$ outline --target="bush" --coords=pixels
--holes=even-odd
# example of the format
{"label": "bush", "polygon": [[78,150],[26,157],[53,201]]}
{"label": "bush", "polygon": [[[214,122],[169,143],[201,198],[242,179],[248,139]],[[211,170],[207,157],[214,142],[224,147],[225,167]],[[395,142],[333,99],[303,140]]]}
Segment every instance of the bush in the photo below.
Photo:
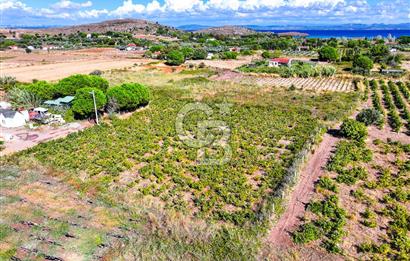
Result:
{"label": "bush", "polygon": [[140,84],[134,83],[128,83],[130,84],[125,84],[117,86],[110,88],[107,92],[107,97],[111,100],[115,101],[116,105],[117,105],[119,110],[132,110],[137,108],[140,106],[148,104],[150,98],[150,94],[149,89],[145,86]]}
{"label": "bush", "polygon": [[195,60],[202,60],[207,58],[207,54],[206,50],[202,49],[194,49],[194,51],[192,55],[192,59]]}
{"label": "bush", "polygon": [[56,86],[45,81],[37,81],[33,83],[26,85],[20,85],[19,88],[34,94],[44,101],[52,99],[57,96],[57,91]]}
{"label": "bush", "polygon": [[374,109],[364,109],[357,115],[356,120],[363,123],[367,126],[372,125],[379,125],[383,118],[382,114],[378,110]]}
{"label": "bush", "polygon": [[17,81],[15,77],[9,76],[1,76],[0,79],[0,90],[2,90],[6,91],[15,87],[17,83]]}
{"label": "bush", "polygon": [[352,119],[348,119],[343,122],[343,123],[340,130],[341,134],[345,137],[349,139],[351,139],[359,141],[363,141],[367,136],[367,130],[366,125],[362,123]]}
{"label": "bush", "polygon": [[179,51],[175,50],[171,51],[167,54],[167,59],[166,63],[169,65],[174,66],[178,66],[184,63],[185,61],[185,57],[183,53]]}
{"label": "bush", "polygon": [[107,98],[105,94],[99,88],[93,88],[88,87],[84,88],[76,90],[75,98],[73,102],[72,110],[77,117],[83,118],[90,117],[94,112],[94,105],[93,98],[90,92],[94,91],[96,100],[97,110],[103,109],[107,102]]}
{"label": "bush", "polygon": [[320,238],[322,234],[322,231],[312,223],[309,223],[302,225],[300,229],[297,231],[293,233],[293,241],[300,244],[307,243],[313,241],[314,241]]}
{"label": "bush", "polygon": [[221,55],[221,59],[226,60],[233,59],[237,59],[238,53],[229,51],[225,52],[224,51]]}
{"label": "bush", "polygon": [[42,99],[40,98],[35,94],[26,90],[15,87],[8,92],[7,95],[10,102],[14,108],[25,108],[27,109],[37,107],[41,105],[42,101]]}
{"label": "bush", "polygon": [[105,93],[109,86],[108,81],[98,76],[94,75],[74,75],[60,80],[56,86],[57,91],[60,96],[75,95],[77,90],[84,88],[95,88],[100,90]]}
{"label": "bush", "polygon": [[317,185],[317,186],[328,190],[336,193],[338,190],[336,185],[331,178],[327,177],[321,177],[318,182]]}
{"label": "bush", "polygon": [[104,73],[100,70],[95,70],[88,75],[91,75],[100,76]]}

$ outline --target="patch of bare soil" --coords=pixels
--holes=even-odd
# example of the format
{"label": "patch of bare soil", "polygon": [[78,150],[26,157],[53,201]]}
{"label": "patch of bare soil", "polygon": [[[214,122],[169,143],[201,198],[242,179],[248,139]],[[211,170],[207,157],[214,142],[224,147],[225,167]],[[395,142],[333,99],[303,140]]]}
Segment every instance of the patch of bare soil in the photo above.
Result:
{"label": "patch of bare soil", "polygon": [[96,70],[103,70],[115,69],[133,66],[135,64],[146,64],[154,60],[148,59],[142,59],[142,52],[131,52],[121,51],[111,48],[91,48],[91,49],[51,51],[38,51],[28,54],[23,51],[7,51],[1,52],[1,56],[10,58],[0,62],[0,76],[8,75],[16,77],[18,81],[28,82],[34,79],[43,80],[57,80],[75,74],[81,73],[86,74]]}
{"label": "patch of bare soil", "polygon": [[243,65],[248,64],[256,57],[253,56],[243,56],[236,60],[198,60],[190,61],[187,63],[193,64],[198,66],[198,65],[202,63],[209,67],[220,69],[226,69],[233,70]]}

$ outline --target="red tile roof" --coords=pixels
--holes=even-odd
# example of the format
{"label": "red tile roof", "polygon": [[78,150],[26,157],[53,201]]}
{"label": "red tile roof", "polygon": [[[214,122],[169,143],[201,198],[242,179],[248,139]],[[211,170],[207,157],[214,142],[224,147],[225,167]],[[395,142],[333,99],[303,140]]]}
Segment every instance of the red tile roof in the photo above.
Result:
{"label": "red tile roof", "polygon": [[284,64],[288,64],[290,60],[289,58],[275,58],[270,61],[275,62],[276,62]]}

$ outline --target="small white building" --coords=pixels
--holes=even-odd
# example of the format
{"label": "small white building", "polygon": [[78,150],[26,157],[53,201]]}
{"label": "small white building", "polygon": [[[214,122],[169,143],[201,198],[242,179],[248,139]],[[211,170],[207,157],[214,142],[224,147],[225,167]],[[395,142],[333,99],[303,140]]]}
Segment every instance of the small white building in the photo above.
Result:
{"label": "small white building", "polygon": [[29,114],[27,110],[21,112],[8,109],[0,109],[0,126],[7,128],[15,128],[24,126],[29,120]]}
{"label": "small white building", "polygon": [[292,62],[292,59],[286,58],[277,58],[269,60],[269,65],[267,66],[272,67],[286,66],[290,67]]}

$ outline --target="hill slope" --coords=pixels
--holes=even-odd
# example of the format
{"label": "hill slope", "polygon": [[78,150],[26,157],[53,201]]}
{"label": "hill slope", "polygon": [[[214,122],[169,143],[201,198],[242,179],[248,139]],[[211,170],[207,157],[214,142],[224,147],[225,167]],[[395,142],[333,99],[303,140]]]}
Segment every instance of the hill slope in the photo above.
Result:
{"label": "hill slope", "polygon": [[172,27],[166,26],[153,22],[141,19],[117,19],[115,20],[110,20],[97,23],[86,24],[73,26],[40,29],[24,30],[30,32],[35,32],[53,34],[69,34],[79,32],[88,32],[105,33],[109,31],[118,32],[128,32],[136,34],[152,34],[157,32],[157,30],[161,28],[165,31],[176,31],[178,30]]}
{"label": "hill slope", "polygon": [[195,32],[200,33],[206,33],[214,35],[248,35],[256,33],[256,32],[247,28],[239,26],[224,26],[220,27],[215,27],[199,30]]}

